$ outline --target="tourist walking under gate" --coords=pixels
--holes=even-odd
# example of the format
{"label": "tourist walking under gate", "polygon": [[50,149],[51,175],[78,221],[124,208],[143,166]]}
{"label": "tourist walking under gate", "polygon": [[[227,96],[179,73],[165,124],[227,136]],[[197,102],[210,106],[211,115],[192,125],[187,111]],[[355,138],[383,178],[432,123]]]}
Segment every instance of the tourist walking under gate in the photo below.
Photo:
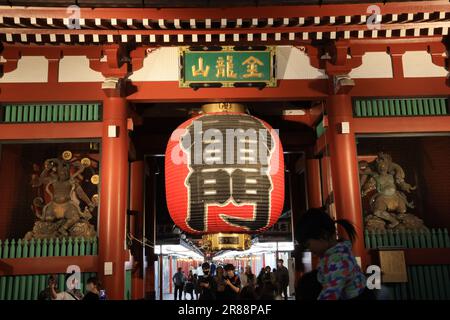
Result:
{"label": "tourist walking under gate", "polygon": [[238,299],[241,288],[241,282],[239,276],[235,274],[235,268],[233,264],[228,264],[224,267],[225,273],[225,284],[226,284],[223,296],[224,300],[236,300]]}
{"label": "tourist walking under gate", "polygon": [[255,288],[256,284],[256,276],[253,274],[250,266],[246,266],[245,269],[245,271],[240,275],[241,283],[243,288],[247,286],[249,286]]}
{"label": "tourist walking under gate", "polygon": [[194,283],[195,279],[194,278],[193,272],[194,271],[190,270],[188,275],[187,280],[185,284],[185,300],[186,298],[186,294],[188,294],[190,295],[190,299],[193,300],[194,298]]}
{"label": "tourist walking under gate", "polygon": [[177,294],[178,296],[178,300],[182,300],[182,295],[186,279],[181,267],[179,267],[177,273],[175,273],[172,279],[175,287],[174,292],[174,300],[177,300]]}
{"label": "tourist walking under gate", "polygon": [[288,269],[282,264],[284,263],[283,259],[279,259],[277,262],[277,268],[275,273],[275,277],[276,285],[278,293],[279,296],[283,295],[284,296],[284,300],[288,300],[287,288],[289,284],[289,274]]}
{"label": "tourist walking under gate", "polygon": [[200,289],[200,295],[199,300],[215,300],[216,298],[216,287],[214,278],[211,276],[210,271],[210,266],[208,262],[204,262],[202,265],[202,269],[203,275],[198,277],[198,285]]}

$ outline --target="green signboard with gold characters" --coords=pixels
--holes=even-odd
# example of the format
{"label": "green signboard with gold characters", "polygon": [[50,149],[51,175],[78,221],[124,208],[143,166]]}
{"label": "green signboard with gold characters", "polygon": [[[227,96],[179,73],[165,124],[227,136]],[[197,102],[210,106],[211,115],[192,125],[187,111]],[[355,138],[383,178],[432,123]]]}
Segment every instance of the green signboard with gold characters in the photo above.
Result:
{"label": "green signboard with gold characters", "polygon": [[239,47],[226,46],[222,47],[179,47],[180,61],[180,87],[190,87],[194,88],[205,87],[244,87],[248,86],[263,87],[276,87],[276,82],[274,66],[275,60],[275,47]]}

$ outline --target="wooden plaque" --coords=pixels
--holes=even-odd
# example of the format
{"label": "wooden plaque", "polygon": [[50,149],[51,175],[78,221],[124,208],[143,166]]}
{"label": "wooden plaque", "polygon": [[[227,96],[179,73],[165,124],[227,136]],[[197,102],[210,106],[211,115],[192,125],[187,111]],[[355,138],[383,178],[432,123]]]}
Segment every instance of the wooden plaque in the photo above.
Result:
{"label": "wooden plaque", "polygon": [[402,250],[389,250],[391,251],[384,250],[380,250],[379,255],[380,265],[382,277],[382,281],[386,283],[392,282],[399,283],[404,282],[408,282],[407,271],[404,253]]}

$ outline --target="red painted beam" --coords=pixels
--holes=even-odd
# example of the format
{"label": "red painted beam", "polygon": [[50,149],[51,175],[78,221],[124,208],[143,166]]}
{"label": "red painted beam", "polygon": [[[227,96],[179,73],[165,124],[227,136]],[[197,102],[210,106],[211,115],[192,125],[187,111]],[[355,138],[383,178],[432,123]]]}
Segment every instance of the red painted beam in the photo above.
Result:
{"label": "red painted beam", "polygon": [[69,45],[63,44],[52,46],[46,46],[41,44],[33,43],[21,44],[23,43],[3,43],[3,49],[2,54],[6,59],[10,55],[16,54],[20,53],[20,56],[51,56],[55,59],[65,56],[79,56],[96,57],[101,58],[103,49],[108,45],[97,45],[86,46],[82,45]]}
{"label": "red painted beam", "polygon": [[195,91],[188,88],[179,88],[178,81],[142,82],[132,82],[136,88],[135,92],[129,95],[127,99],[134,102],[142,101],[151,102],[204,102],[208,101],[212,102],[217,101],[256,101],[269,100],[273,101],[292,100],[304,100],[326,98],[327,81],[323,79],[317,80],[279,80],[277,88],[265,88],[261,90],[254,88],[202,88]]}
{"label": "red painted beam", "polygon": [[101,89],[102,82],[88,82],[78,83],[74,82],[68,83],[62,83],[60,82],[51,84],[47,83],[4,83],[0,84],[0,99],[2,103],[13,102],[47,102],[51,101],[52,103],[59,102],[102,101],[103,97],[103,92]]}
{"label": "red painted beam", "polygon": [[65,257],[42,257],[24,258],[4,259],[0,259],[0,276],[11,275],[23,275],[46,274],[66,273],[68,265],[76,265],[80,267],[81,272],[97,272],[97,256],[67,256]]}
{"label": "red painted beam", "polygon": [[404,249],[405,257],[405,261],[407,265],[450,265],[450,248],[426,248],[424,249]]}
{"label": "red painted beam", "polygon": [[71,122],[69,123],[26,123],[14,124],[10,123],[6,124],[0,124],[0,140],[21,140],[44,139],[77,139],[100,138],[102,134],[102,122]]}
{"label": "red painted beam", "polygon": [[354,97],[364,96],[397,97],[431,96],[448,95],[450,91],[449,87],[446,83],[446,77],[434,77],[432,78],[399,78],[385,79],[387,78],[379,79],[354,79],[355,85],[349,94]]}
{"label": "red painted beam", "polygon": [[[404,252],[405,258],[405,262],[407,266],[420,265],[450,265],[450,248],[428,248],[392,249],[386,248],[386,250],[400,250]],[[367,255],[370,259],[370,263],[379,264],[379,257],[378,253],[380,250],[371,249],[366,251]]]}
{"label": "red painted beam", "polygon": [[[367,15],[367,3],[358,4],[355,3],[351,4],[291,6],[277,6],[221,8],[104,8],[81,8],[80,17],[86,19],[100,18],[107,19],[113,18],[122,19],[132,18],[137,19],[165,19],[169,20],[178,19],[186,20],[191,19],[218,19],[223,18],[234,19],[238,18],[249,19],[257,17],[268,18],[286,17],[291,18],[311,16],[334,16],[357,15]],[[439,0],[437,1],[419,1],[388,3],[376,3],[381,9],[383,15],[395,13],[397,14],[406,13],[445,11],[450,11],[450,4],[445,0]],[[4,7],[0,11],[0,16],[10,17],[67,18],[66,8]]]}
{"label": "red painted beam", "polygon": [[[278,87],[259,90],[255,88],[206,88],[195,91],[193,89],[179,88],[178,81],[132,82],[129,87],[127,100],[137,102],[189,102],[212,101],[255,101],[270,100],[274,101],[291,100],[301,100],[324,99],[327,95],[327,79],[294,79],[290,80],[278,80]],[[12,102],[63,102],[100,101],[104,98],[101,88],[101,82],[86,82],[72,83],[0,83],[0,99],[3,103]],[[349,92],[352,97],[361,97],[436,96],[449,94],[449,88],[444,77],[430,78],[370,79],[355,79],[355,87]]]}
{"label": "red painted beam", "polygon": [[407,51],[422,50],[427,50],[428,45],[434,44],[434,45],[438,44],[444,47],[446,46],[442,42],[442,36],[429,36],[425,37],[412,37],[390,38],[375,38],[349,39],[350,47],[360,46],[365,52],[380,51],[386,50],[387,47],[397,46],[403,48]]}
{"label": "red painted beam", "polygon": [[443,132],[450,132],[450,116],[429,116],[427,117],[395,117],[373,118],[354,118],[351,125],[355,134],[374,133],[424,133],[428,132],[432,133]]}
{"label": "red painted beam", "polygon": [[281,116],[282,120],[287,121],[305,124],[306,125],[312,127],[314,123],[314,120],[308,112],[307,114],[301,115],[283,115]]}
{"label": "red painted beam", "polygon": [[282,115],[282,119],[285,121],[295,122],[304,124],[310,127],[314,127],[313,126],[318,123],[322,116],[323,111],[322,108],[322,104],[316,104],[309,109],[305,110],[305,114],[301,115]]}
{"label": "red painted beam", "polygon": [[[429,51],[433,49],[438,53],[445,52],[446,49],[441,36],[432,36],[428,37],[415,37],[393,38],[385,39],[381,38],[377,39],[348,39],[352,53],[356,52],[362,55],[366,52],[390,52],[395,55],[400,53],[400,60],[402,54],[406,51]],[[13,66],[14,59],[19,59],[20,56],[40,56],[44,55],[55,59],[60,56],[86,56],[90,58],[100,58],[105,46],[99,45],[88,46],[76,45],[66,45],[64,44],[52,46],[43,46],[39,44],[4,43],[4,48],[2,54]],[[317,49],[308,44],[306,40],[302,47],[308,51]],[[140,49],[147,50],[153,50],[156,46],[144,46]],[[281,39],[277,44],[293,44],[289,41]],[[311,59],[317,58],[313,52],[309,53]],[[320,63],[312,61],[314,67]],[[246,42],[244,38],[240,42]],[[137,63],[135,60],[133,66]],[[99,32],[105,32],[104,30]]]}

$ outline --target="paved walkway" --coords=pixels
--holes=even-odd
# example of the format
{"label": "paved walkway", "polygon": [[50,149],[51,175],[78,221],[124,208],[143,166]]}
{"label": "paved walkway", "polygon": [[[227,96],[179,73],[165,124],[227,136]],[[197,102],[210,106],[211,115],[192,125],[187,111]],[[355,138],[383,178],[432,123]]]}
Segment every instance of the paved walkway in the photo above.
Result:
{"label": "paved walkway", "polygon": [[[174,294],[165,293],[163,296],[164,298],[164,300],[174,300]],[[293,300],[296,298],[292,296],[288,298],[290,299],[288,300]],[[190,296],[188,294],[187,297],[188,299],[185,301],[189,301]],[[183,300],[185,300],[184,297],[183,295]]]}
{"label": "paved walkway", "polygon": [[[174,294],[165,293],[163,296],[164,300],[174,300]],[[187,298],[188,302],[190,297],[190,296],[188,293]],[[183,300],[185,300],[184,298],[184,294],[183,296]],[[194,297],[195,299],[195,296]]]}

